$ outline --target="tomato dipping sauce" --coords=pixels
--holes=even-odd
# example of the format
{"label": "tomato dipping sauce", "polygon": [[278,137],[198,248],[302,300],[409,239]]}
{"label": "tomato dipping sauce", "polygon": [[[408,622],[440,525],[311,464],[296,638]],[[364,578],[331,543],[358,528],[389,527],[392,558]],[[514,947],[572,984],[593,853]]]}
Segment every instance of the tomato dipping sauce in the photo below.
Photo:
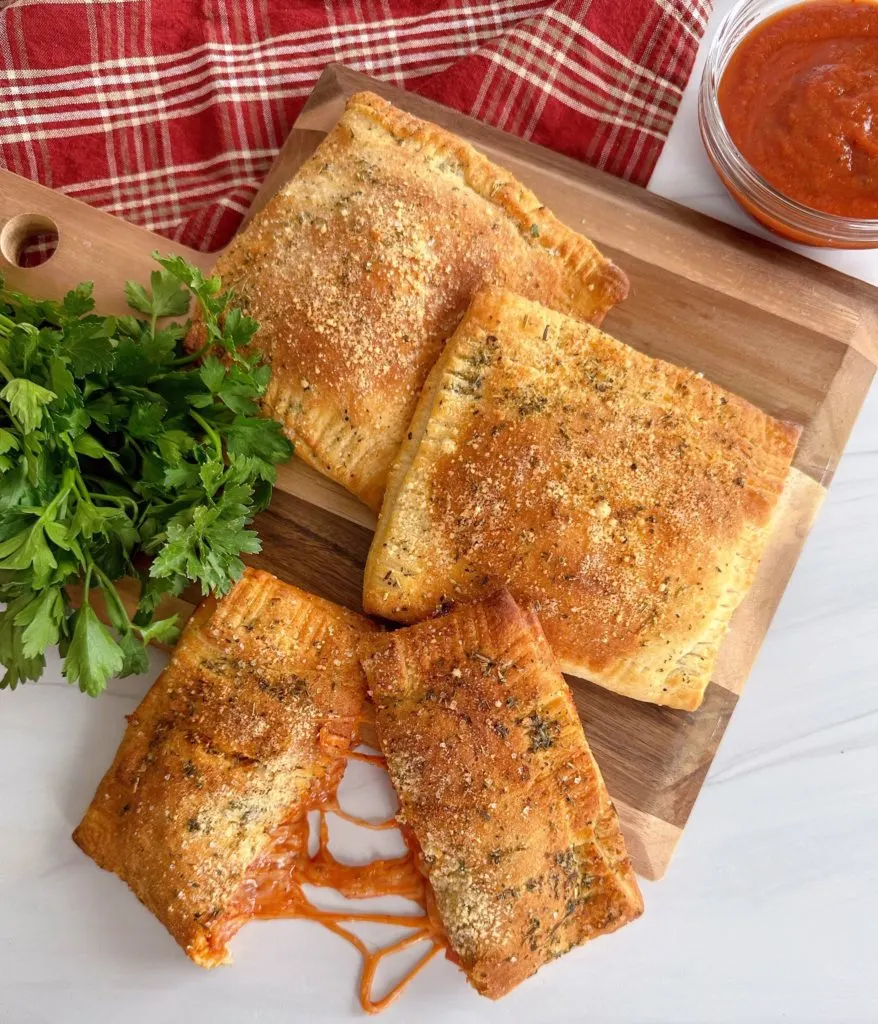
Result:
{"label": "tomato dipping sauce", "polygon": [[725,127],[743,157],[765,180],[789,198],[818,211],[852,219],[878,219],[878,0],[811,0],[783,10],[760,23],[745,36],[730,57],[720,82],[717,97]]}

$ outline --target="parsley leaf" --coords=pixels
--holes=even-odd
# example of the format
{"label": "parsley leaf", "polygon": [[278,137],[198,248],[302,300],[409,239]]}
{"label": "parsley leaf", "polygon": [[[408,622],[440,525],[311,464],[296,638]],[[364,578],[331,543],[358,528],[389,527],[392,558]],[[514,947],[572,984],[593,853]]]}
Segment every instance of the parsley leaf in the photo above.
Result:
{"label": "parsley leaf", "polygon": [[[156,618],[162,599],[195,582],[204,593],[225,594],[244,569],[240,555],[260,550],[251,525],[256,512],[267,505],[277,466],[293,452],[279,425],[259,416],[259,401],[268,386],[270,370],[250,343],[258,326],[239,309],[217,277],[208,277],[176,256],[159,258],[147,288],[129,282],[125,291],[135,316],[103,317],[94,312],[91,286],[83,283],[58,302],[34,299],[0,285],[0,603],[0,661],[7,667],[0,688],[12,688],[42,674],[47,647],[60,644],[66,678],[88,694],[97,695],[113,675],[145,671],[149,642],[172,643],[177,633],[176,616]],[[159,318],[184,316],[193,298],[199,309],[199,352],[187,352],[183,343],[192,325]],[[139,603],[131,614],[115,584],[123,576],[137,577],[142,585]],[[96,588],[101,591],[111,632],[99,620],[89,598]]]}
{"label": "parsley leaf", "polygon": [[87,282],[81,284],[66,294],[61,304],[61,311],[69,317],[80,317],[91,312],[94,307],[94,302],[92,297],[93,289],[92,283]]}
{"label": "parsley leaf", "polygon": [[22,633],[22,651],[25,658],[33,658],[42,654],[47,647],[58,642],[60,630],[60,623],[63,613],[63,596],[59,587],[48,587],[41,591],[23,608],[15,616],[13,621],[15,625],[24,627]]}
{"label": "parsley leaf", "polygon": [[64,344],[64,357],[69,363],[69,371],[75,377],[80,379],[92,373],[111,371],[115,357],[115,347],[111,338],[103,333],[101,329],[93,326],[91,330],[78,325],[69,331]]}
{"label": "parsley leaf", "polygon": [[0,682],[0,689],[15,689],[20,683],[39,678],[45,665],[44,655],[31,656],[24,653],[24,627],[15,624],[15,619],[31,599],[32,595],[27,592],[15,598],[7,598],[7,605],[0,617],[0,663],[5,666],[6,671]]}
{"label": "parsley leaf", "polygon": [[217,393],[220,389],[226,377],[226,371],[221,361],[213,355],[209,355],[203,360],[200,370],[200,377],[207,389],[213,394]]}
{"label": "parsley leaf", "polygon": [[144,643],[154,642],[168,644],[175,642],[180,631],[177,625],[178,615],[175,614],[167,618],[155,621],[148,626],[138,630]]}
{"label": "parsley leaf", "polygon": [[221,596],[226,593],[243,572],[244,564],[237,556],[241,552],[256,553],[262,549],[257,535],[246,528],[249,521],[249,508],[245,503],[226,500],[221,504],[210,507],[195,507],[178,514],[168,525],[165,543],[152,564],[150,574],[155,578],[196,578],[200,580],[203,594],[213,592]]}
{"label": "parsley leaf", "polygon": [[37,429],[43,421],[44,407],[57,397],[54,392],[30,380],[22,378],[16,378],[9,381],[0,392],[0,399],[7,401],[12,419],[20,424],[22,431],[28,433]]}
{"label": "parsley leaf", "polygon": [[140,285],[129,281],[125,287],[126,298],[130,307],[137,311],[156,317],[184,315],[188,310],[190,298],[188,290],[182,287],[178,278],[164,269],[151,272],[151,292]]}
{"label": "parsley leaf", "polygon": [[5,429],[0,429],[0,454],[4,454],[9,451],[18,449],[19,445],[18,441],[13,433]]}
{"label": "parsley leaf", "polygon": [[69,682],[78,684],[81,691],[95,697],[105,688],[108,679],[121,672],[125,659],[122,649],[113,639],[106,627],[102,624],[91,606],[86,603],[74,613],[74,626],[71,640],[65,658],[63,672]]}
{"label": "parsley leaf", "polygon": [[121,635],[118,643],[123,656],[122,667],[115,673],[123,677],[131,675],[145,673],[149,667],[149,661],[146,648],[139,638],[132,632],[126,632]]}

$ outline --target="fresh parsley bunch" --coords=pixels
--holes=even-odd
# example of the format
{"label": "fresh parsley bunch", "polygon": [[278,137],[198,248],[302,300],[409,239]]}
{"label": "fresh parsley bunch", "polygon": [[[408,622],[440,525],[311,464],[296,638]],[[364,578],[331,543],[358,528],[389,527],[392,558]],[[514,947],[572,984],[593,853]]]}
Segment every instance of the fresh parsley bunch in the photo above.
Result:
{"label": "fresh parsley bunch", "polygon": [[[66,678],[94,697],[111,678],[147,669],[146,643],[174,640],[177,616],[156,620],[154,614],[163,595],[179,593],[188,582],[199,582],[203,593],[225,594],[244,569],[240,553],[259,551],[260,541],[249,527],[255,512],[267,506],[278,465],[293,451],[277,423],[259,417],[258,400],[267,387],[271,370],[247,347],[258,325],[238,310],[215,276],[208,278],[179,257],[159,258],[148,289],[129,282],[125,289],[129,306],[143,316],[104,317],[93,313],[92,286],[84,283],[59,302],[35,300],[0,286],[0,602],[0,663],[6,667],[0,690],[41,676],[47,646],[60,644]],[[186,315],[192,294],[200,307],[203,348],[190,355],[182,345],[190,324],[158,320]],[[141,578],[140,602],[130,618],[114,583],[125,575]],[[100,590],[115,636],[99,621],[89,599]],[[67,589],[81,584],[82,604],[74,610]]]}

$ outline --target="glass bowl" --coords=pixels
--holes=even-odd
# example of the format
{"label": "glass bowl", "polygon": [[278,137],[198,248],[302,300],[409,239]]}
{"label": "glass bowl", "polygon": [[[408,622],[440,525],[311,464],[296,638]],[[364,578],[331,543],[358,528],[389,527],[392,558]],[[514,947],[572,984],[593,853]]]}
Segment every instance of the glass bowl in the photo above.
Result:
{"label": "glass bowl", "polygon": [[737,148],[725,126],[718,103],[718,88],[730,57],[744,36],[759,22],[783,9],[797,5],[786,0],[741,0],[725,17],[709,48],[700,87],[698,113],[700,131],[709,158],[729,193],[748,213],[769,229],[792,241],[811,245],[844,249],[878,248],[878,219],[847,218],[817,210],[789,198],[773,186],[749,164]]}

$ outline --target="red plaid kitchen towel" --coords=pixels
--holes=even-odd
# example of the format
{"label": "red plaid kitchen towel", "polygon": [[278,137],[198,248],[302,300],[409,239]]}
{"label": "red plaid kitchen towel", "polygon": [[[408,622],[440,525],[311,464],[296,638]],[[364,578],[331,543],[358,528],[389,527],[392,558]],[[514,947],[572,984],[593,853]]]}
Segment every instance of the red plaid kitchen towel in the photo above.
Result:
{"label": "red plaid kitchen towel", "polygon": [[333,60],[417,92],[511,132],[637,182],[646,184],[672,123],[709,11],[709,0],[340,0],[13,0],[0,4],[0,163],[8,169],[199,249],[216,249],[231,237],[324,65]]}

